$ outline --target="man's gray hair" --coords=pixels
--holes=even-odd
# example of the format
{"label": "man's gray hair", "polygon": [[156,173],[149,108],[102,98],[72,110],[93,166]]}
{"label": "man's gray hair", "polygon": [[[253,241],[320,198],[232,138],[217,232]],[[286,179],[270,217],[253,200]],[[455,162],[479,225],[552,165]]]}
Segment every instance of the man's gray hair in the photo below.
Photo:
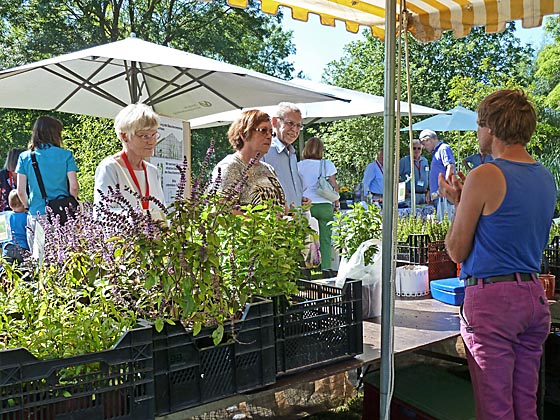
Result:
{"label": "man's gray hair", "polygon": [[301,115],[301,111],[296,105],[296,104],[289,102],[282,102],[277,105],[275,116],[275,117],[280,118],[284,118],[289,113],[293,112],[298,113]]}
{"label": "man's gray hair", "polygon": [[425,129],[420,133],[419,138],[420,140],[424,138],[424,137],[428,137],[432,139],[438,139],[438,138],[437,134],[433,131],[428,129]]}

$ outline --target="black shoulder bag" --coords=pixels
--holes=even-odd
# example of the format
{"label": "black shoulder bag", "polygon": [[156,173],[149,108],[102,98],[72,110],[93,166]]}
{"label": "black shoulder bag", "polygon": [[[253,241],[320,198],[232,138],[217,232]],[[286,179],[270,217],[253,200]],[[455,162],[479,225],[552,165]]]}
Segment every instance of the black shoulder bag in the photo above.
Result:
{"label": "black shoulder bag", "polygon": [[52,221],[52,217],[58,216],[60,224],[64,225],[68,219],[68,216],[72,217],[76,212],[79,206],[77,199],[71,195],[60,195],[55,199],[48,201],[42,177],[39,169],[34,150],[31,153],[32,164],[42,196],[46,203],[48,219]]}

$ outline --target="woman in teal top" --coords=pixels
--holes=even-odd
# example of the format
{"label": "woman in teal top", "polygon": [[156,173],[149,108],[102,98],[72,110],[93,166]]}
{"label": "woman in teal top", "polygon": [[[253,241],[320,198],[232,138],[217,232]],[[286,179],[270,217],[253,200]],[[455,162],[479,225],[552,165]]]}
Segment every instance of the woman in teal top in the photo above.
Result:
{"label": "woman in teal top", "polygon": [[[78,167],[71,151],[61,148],[63,124],[57,119],[49,116],[41,116],[36,121],[33,128],[32,135],[27,151],[21,152],[16,169],[17,177],[17,187],[18,195],[23,205],[29,211],[28,224],[28,232],[34,230],[34,220],[39,215],[44,215],[46,203],[42,196],[32,164],[31,155],[33,151],[36,157],[48,200],[55,199],[61,195],[66,196],[71,195],[77,198],[79,189],[77,178]],[[28,244],[33,245],[33,236],[28,235]],[[29,197],[26,190],[27,184],[29,188]]]}

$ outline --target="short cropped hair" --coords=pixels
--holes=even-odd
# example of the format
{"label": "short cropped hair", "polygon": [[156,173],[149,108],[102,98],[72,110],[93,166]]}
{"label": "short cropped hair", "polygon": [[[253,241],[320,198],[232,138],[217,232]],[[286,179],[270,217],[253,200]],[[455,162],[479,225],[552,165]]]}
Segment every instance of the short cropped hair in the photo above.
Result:
{"label": "short cropped hair", "polygon": [[8,196],[8,204],[10,208],[15,209],[13,208],[23,207],[23,203],[22,203],[20,198],[19,197],[16,189],[12,189],[14,190],[11,190]]}
{"label": "short cropped hair", "polygon": [[419,136],[419,140],[423,139],[424,137],[428,137],[432,139],[437,140],[438,138],[437,133],[432,130],[426,129],[422,131]]}
{"label": "short cropped hair", "polygon": [[301,115],[301,111],[294,103],[288,102],[280,102],[277,106],[275,117],[280,118],[284,118],[288,115],[286,114],[293,112],[297,113]]}
{"label": "short cropped hair", "polygon": [[40,116],[35,122],[32,131],[32,136],[28,146],[30,150],[40,149],[52,145],[60,147],[62,143],[62,133],[63,125],[61,121],[53,117],[47,116]]}
{"label": "short cropped hair", "polygon": [[250,131],[256,128],[260,124],[264,122],[270,122],[270,116],[266,113],[256,109],[241,112],[237,119],[230,125],[228,132],[228,138],[230,143],[237,152],[242,149],[245,143],[244,139],[249,135]]}
{"label": "short cropped hair", "polygon": [[315,159],[319,160],[323,158],[324,144],[320,139],[316,137],[311,137],[313,138],[308,139],[303,150],[302,155],[302,159]]}
{"label": "short cropped hair", "polygon": [[526,145],[530,140],[536,128],[537,117],[535,109],[528,99],[527,95],[520,89],[513,90],[500,90],[493,93],[484,98],[478,107],[478,125],[481,127],[487,127],[492,130],[492,134],[507,144],[519,144]]}
{"label": "short cropped hair", "polygon": [[12,172],[15,172],[15,168],[16,168],[19,156],[24,150],[25,149],[17,148],[13,148],[8,152],[4,168]]}
{"label": "short cropped hair", "polygon": [[141,103],[136,104],[131,104],[122,109],[115,118],[114,126],[117,137],[121,138],[120,134],[125,133],[131,136],[141,130],[151,130],[158,129],[160,125],[160,118],[158,114],[153,111],[151,107]]}

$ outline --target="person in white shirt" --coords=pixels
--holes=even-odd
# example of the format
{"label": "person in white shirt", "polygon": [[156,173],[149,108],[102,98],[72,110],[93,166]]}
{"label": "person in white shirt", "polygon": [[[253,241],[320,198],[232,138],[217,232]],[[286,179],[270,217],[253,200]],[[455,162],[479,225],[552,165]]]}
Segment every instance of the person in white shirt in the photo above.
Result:
{"label": "person in white shirt", "polygon": [[[164,202],[164,195],[157,167],[145,160],[152,156],[159,136],[160,117],[150,107],[144,104],[131,104],[121,110],[115,119],[114,126],[117,137],[122,143],[122,150],[117,153],[102,160],[95,171],[94,190],[94,204],[97,206],[104,201],[102,194],[107,195],[110,187],[115,190],[118,186],[123,197],[134,207],[150,212],[151,217],[155,219],[161,219],[165,217],[161,207]],[[123,210],[116,208],[117,203],[110,203],[111,207],[118,211]],[[136,192],[140,198],[129,191]],[[126,190],[125,186],[129,187],[130,191]]]}
{"label": "person in white shirt", "polygon": [[298,170],[303,182],[303,195],[311,200],[311,215],[318,220],[319,226],[320,247],[321,257],[321,267],[324,278],[329,278],[333,276],[331,272],[331,226],[328,224],[333,220],[334,214],[334,210],[338,210],[339,206],[339,200],[332,202],[324,198],[317,193],[317,184],[320,176],[326,177],[337,193],[339,189],[336,179],[336,169],[333,163],[329,160],[323,159],[324,144],[319,138],[313,137],[307,141],[302,154],[303,160],[298,163]]}

